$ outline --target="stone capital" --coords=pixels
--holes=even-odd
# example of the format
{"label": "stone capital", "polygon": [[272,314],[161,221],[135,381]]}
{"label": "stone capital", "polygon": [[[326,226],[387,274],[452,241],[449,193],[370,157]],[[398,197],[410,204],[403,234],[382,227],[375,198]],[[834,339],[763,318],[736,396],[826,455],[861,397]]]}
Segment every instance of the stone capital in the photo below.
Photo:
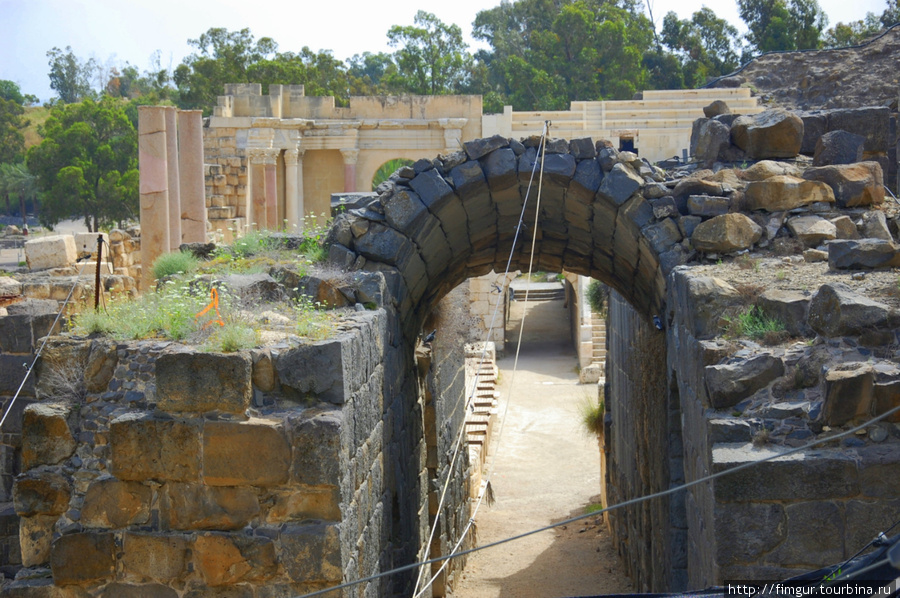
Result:
{"label": "stone capital", "polygon": [[248,148],[247,151],[248,158],[250,159],[251,163],[269,165],[275,165],[277,162],[277,157],[281,150],[269,148]]}
{"label": "stone capital", "polygon": [[344,164],[347,165],[356,165],[359,155],[359,149],[341,149],[339,150],[342,155]]}
{"label": "stone capital", "polygon": [[299,164],[305,152],[305,149],[295,148],[297,149],[289,149],[285,150],[284,158],[285,164],[291,166],[295,166]]}

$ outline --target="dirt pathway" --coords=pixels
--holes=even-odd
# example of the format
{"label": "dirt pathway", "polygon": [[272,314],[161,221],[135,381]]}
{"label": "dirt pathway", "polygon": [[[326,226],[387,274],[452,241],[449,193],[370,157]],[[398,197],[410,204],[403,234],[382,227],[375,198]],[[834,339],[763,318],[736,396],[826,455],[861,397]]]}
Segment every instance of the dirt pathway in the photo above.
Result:
{"label": "dirt pathway", "polygon": [[[477,516],[477,543],[483,545],[583,513],[587,505],[599,502],[599,454],[596,440],[579,429],[579,405],[597,387],[579,386],[575,369],[577,360],[573,350],[559,343],[524,344],[519,360],[518,370],[513,378],[513,355],[500,360],[500,414],[510,394],[509,385],[513,382],[513,393],[499,445],[495,428],[493,453],[497,459],[492,481],[496,502],[491,506],[483,505]],[[622,573],[608,533],[598,518],[592,518],[477,553],[469,558],[466,569],[451,595],[455,598],[512,598],[582,596],[634,591],[629,581]]]}

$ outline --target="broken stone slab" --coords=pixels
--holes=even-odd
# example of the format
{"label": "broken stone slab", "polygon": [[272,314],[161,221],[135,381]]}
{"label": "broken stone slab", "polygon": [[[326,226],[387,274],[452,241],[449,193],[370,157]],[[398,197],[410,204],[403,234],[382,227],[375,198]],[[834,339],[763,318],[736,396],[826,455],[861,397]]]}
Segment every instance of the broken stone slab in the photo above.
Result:
{"label": "broken stone slab", "polygon": [[860,236],[855,223],[848,216],[844,215],[831,219],[831,222],[835,225],[837,233],[837,239],[843,240],[848,239],[859,239]]}
{"label": "broken stone slab", "polygon": [[816,247],[825,241],[835,239],[837,234],[836,226],[829,221],[819,216],[812,215],[790,218],[787,222],[787,226],[795,237],[808,247]]}
{"label": "broken stone slab", "polygon": [[782,158],[793,158],[799,154],[803,137],[803,122],[799,116],[781,108],[774,108],[752,116],[746,115],[738,117],[733,123],[731,129],[732,142],[746,153],[747,157],[751,159]]}
{"label": "broken stone slab", "polygon": [[784,374],[784,365],[782,359],[769,353],[757,355],[747,360],[732,364],[707,366],[705,369],[707,393],[710,406],[716,409],[722,409],[734,406],[742,400],[768,385],[772,381]]}
{"label": "broken stone slab", "polygon": [[888,326],[895,318],[888,306],[856,293],[845,283],[828,283],[821,286],[810,301],[808,323],[815,332],[825,337],[834,337],[859,334],[870,329]]}
{"label": "broken stone slab", "polygon": [[385,201],[384,206],[385,217],[389,225],[399,231],[410,234],[419,228],[429,212],[415,192],[407,189],[400,189]]}
{"label": "broken stone slab", "polygon": [[762,180],[749,183],[744,192],[745,205],[748,210],[765,210],[771,212],[790,210],[817,202],[834,203],[834,192],[828,184],[820,181],[810,181],[787,175],[775,175]]}
{"label": "broken stone slab", "polygon": [[679,311],[686,315],[686,325],[689,331],[698,339],[707,339],[717,336],[721,329],[723,324],[722,318],[728,309],[741,303],[741,298],[736,289],[722,279],[706,276],[689,276],[677,272],[679,278],[683,277],[687,280],[683,284],[684,291],[678,296]]}
{"label": "broken stone slab", "polygon": [[870,364],[859,362],[852,362],[841,364],[828,370],[825,375],[825,397],[822,410],[821,420],[825,425],[834,426],[841,426],[859,417],[867,417],[871,414],[875,376],[874,370]]}
{"label": "broken stone slab", "polygon": [[589,137],[587,137],[569,140],[569,152],[574,156],[576,160],[592,159],[596,157],[596,148],[593,139]]}
{"label": "broken stone slab", "polygon": [[505,138],[499,135],[495,135],[489,138],[483,138],[465,142],[463,145],[466,153],[470,160],[476,160],[497,149],[504,148],[509,146],[509,141]]}
{"label": "broken stone slab", "polygon": [[[680,198],[685,199],[692,195],[724,196],[725,192],[722,183],[716,181],[708,180],[702,177],[702,173],[695,173],[692,177],[683,179],[677,183],[672,191],[672,195],[678,200]],[[706,171],[707,174],[712,175],[711,171]]]}
{"label": "broken stone slab", "polygon": [[665,196],[658,198],[649,200],[649,203],[653,211],[654,218],[661,220],[667,218],[677,218],[679,213],[673,196]]}
{"label": "broken stone slab", "polygon": [[705,253],[728,253],[748,249],[761,238],[763,229],[747,216],[739,213],[730,213],[715,217],[699,224],[694,230],[691,236],[691,242],[694,248]]}
{"label": "broken stone slab", "polygon": [[777,289],[767,289],[758,298],[757,305],[768,317],[776,319],[784,324],[786,330],[793,336],[805,336],[813,332],[807,323],[807,318],[810,298],[801,292]]}
{"label": "broken stone slab", "polygon": [[642,230],[642,234],[650,243],[656,253],[660,254],[668,250],[674,245],[682,240],[682,235],[675,221],[670,218],[666,218],[660,222],[645,226]]}
{"label": "broken stone slab", "polygon": [[873,205],[879,205],[884,202],[885,194],[883,183],[883,172],[879,163],[874,161],[868,161],[851,164],[832,165],[806,169],[802,174],[805,179],[825,182],[832,188],[837,205],[841,207],[853,207]]}
{"label": "broken stone slab", "polygon": [[696,146],[692,148],[695,158],[707,167],[711,166],[729,146],[731,142],[731,136],[729,127],[717,120],[710,120],[700,119],[693,124],[697,128],[696,135]]}
{"label": "broken stone slab", "polygon": [[880,239],[860,239],[856,240],[835,240],[827,244],[829,267],[833,269],[869,269],[895,267],[900,266],[900,254],[898,254],[898,247],[892,242]]}
{"label": "broken stone slab", "polygon": [[824,134],[817,141],[814,153],[813,165],[817,166],[850,164],[862,161],[865,137],[842,130],[835,130]]}

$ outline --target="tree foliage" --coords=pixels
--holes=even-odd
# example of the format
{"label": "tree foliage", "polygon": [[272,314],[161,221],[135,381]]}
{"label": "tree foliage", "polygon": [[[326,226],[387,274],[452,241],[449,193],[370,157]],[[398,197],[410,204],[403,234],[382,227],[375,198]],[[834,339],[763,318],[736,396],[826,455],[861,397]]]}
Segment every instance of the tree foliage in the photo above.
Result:
{"label": "tree foliage", "polygon": [[704,7],[692,15],[691,19],[679,20],[675,12],[668,12],[663,19],[661,38],[662,43],[679,58],[685,84],[692,87],[704,84],[707,78],[725,75],[735,70],[739,64],[738,30],[726,21],[717,17],[711,9]]}
{"label": "tree foliage", "polygon": [[30,124],[24,117],[24,107],[13,100],[0,98],[0,163],[20,162],[23,156],[25,142],[22,130]]}
{"label": "tree foliage", "polygon": [[41,222],[51,227],[64,219],[76,216],[83,217],[86,225],[91,231],[137,215],[138,199],[137,134],[120,101],[106,95],[99,102],[87,99],[80,103],[56,106],[42,128],[43,141],[30,149],[27,154],[28,169],[35,174],[42,196]]}
{"label": "tree foliage", "polygon": [[18,84],[9,80],[0,80],[0,99],[9,100],[14,102],[22,106],[26,106],[34,104],[38,102],[38,98],[36,96],[29,94],[23,94]]}
{"label": "tree foliage", "polygon": [[18,201],[23,224],[26,222],[26,205],[31,204],[33,210],[36,206],[38,194],[37,180],[24,163],[1,163],[0,168],[0,193],[5,199],[7,214],[11,213],[10,206],[10,197],[14,198]]}
{"label": "tree foliage", "polygon": [[760,53],[771,51],[814,49],[820,47],[822,33],[827,24],[827,17],[816,0],[737,0],[740,16],[749,29],[745,37],[750,45],[749,51]]}
{"label": "tree foliage", "polygon": [[392,26],[387,34],[390,46],[398,48],[393,56],[397,66],[382,78],[389,86],[408,93],[430,95],[457,93],[464,86],[471,60],[459,26],[445,24],[433,14],[420,10],[415,16],[413,26]]}
{"label": "tree foliage", "polygon": [[65,53],[56,46],[46,53],[49,60],[50,71],[48,75],[50,80],[50,87],[56,91],[61,102],[68,104],[78,102],[93,95],[90,83],[96,64],[93,60],[82,61],[74,53],[71,47],[67,45]]}

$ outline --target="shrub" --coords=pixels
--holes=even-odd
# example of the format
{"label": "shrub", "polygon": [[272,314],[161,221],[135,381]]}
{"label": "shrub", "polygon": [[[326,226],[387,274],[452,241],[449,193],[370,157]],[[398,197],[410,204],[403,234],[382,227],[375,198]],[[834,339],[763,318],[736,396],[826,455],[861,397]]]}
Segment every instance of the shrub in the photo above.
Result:
{"label": "shrub", "polygon": [[596,280],[592,279],[589,283],[587,289],[587,300],[593,312],[601,315],[605,314],[606,306],[606,296],[607,292],[606,285]]}
{"label": "shrub", "polygon": [[152,263],[152,273],[156,280],[161,280],[174,275],[181,274],[187,274],[196,270],[199,266],[200,261],[192,253],[178,251],[162,254]]}

